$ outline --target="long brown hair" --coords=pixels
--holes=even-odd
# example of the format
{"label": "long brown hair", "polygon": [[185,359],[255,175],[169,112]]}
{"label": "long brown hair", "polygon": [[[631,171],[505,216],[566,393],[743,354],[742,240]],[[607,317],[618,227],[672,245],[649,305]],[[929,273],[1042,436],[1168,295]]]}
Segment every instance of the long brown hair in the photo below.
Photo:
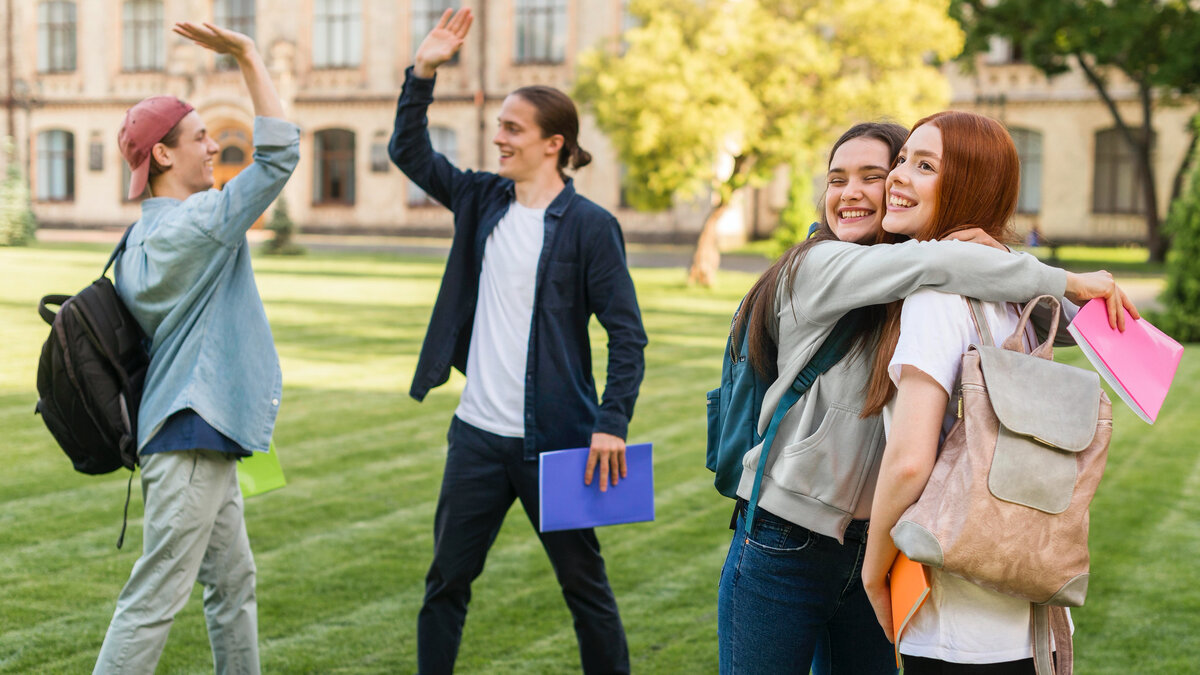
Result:
{"label": "long brown hair", "polygon": [[[820,227],[811,237],[789,249],[768,269],[758,279],[746,295],[734,323],[732,335],[747,338],[750,364],[762,377],[773,380],[777,375],[777,363],[778,346],[768,327],[775,323],[776,301],[780,284],[784,287],[785,298],[790,298],[794,290],[795,275],[804,255],[816,244],[827,241],[839,241],[827,221],[822,199]],[[830,151],[827,169],[839,148],[848,141],[863,138],[881,141],[889,147],[889,162],[899,153],[908,132],[902,125],[890,122],[868,122],[854,125],[837,140]],[[853,343],[853,352],[860,352],[874,335],[883,316],[881,308],[872,312],[868,319],[859,321]],[[891,240],[891,236],[880,230],[871,243],[881,243]]]}
{"label": "long brown hair", "polygon": [[[978,114],[961,111],[944,111],[917,121],[912,131],[927,123],[939,129],[942,137],[942,151],[933,217],[914,237],[921,241],[940,239],[955,231],[978,227],[1000,242],[1013,240],[1011,222],[1016,207],[1020,180],[1019,159],[1011,136],[999,122]],[[879,413],[894,394],[895,388],[888,373],[888,365],[894,353],[900,330],[900,312],[902,301],[888,304],[862,415],[866,417]]]}

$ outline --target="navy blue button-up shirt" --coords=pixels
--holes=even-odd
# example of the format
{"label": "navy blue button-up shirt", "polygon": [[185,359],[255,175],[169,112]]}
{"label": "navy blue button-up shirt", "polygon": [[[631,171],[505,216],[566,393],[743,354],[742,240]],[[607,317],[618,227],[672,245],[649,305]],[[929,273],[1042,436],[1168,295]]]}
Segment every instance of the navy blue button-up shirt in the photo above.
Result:
{"label": "navy blue button-up shirt", "polygon": [[[609,212],[576,193],[571,180],[546,209],[544,244],[537,264],[535,297],[527,357],[524,448],[527,460],[542,451],[587,446],[594,431],[625,437],[644,371],[643,350],[647,341],[625,255],[623,238],[618,222]],[[514,182],[491,173],[460,170],[432,148],[427,130],[426,110],[433,99],[434,79],[417,78],[409,67],[399,101],[389,152],[393,161],[411,180],[454,213],[454,236],[441,285],[413,379],[410,396],[421,401],[430,389],[447,382],[451,365],[465,373],[486,240],[515,198]],[[607,331],[609,352],[606,387],[599,403],[593,378],[588,323],[593,313]]]}

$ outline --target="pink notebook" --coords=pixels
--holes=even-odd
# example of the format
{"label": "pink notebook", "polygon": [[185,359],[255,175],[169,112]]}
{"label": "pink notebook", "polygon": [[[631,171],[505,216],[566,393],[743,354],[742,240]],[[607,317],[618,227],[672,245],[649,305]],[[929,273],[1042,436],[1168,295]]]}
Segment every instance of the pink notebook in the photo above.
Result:
{"label": "pink notebook", "polygon": [[1140,417],[1151,425],[1155,421],[1172,382],[1183,353],[1183,346],[1143,319],[1133,321],[1126,312],[1126,331],[1122,333],[1109,327],[1104,299],[1094,299],[1082,307],[1068,328],[1089,361],[1118,395]]}

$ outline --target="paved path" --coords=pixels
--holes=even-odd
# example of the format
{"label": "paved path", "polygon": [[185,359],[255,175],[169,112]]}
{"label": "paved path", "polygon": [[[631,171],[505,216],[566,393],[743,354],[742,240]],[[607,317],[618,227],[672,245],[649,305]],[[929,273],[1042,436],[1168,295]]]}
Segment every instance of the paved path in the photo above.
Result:
{"label": "paved path", "polygon": [[[318,251],[372,251],[411,255],[446,256],[449,250],[449,241],[445,239],[384,236],[309,235],[297,236],[298,243],[310,249]],[[691,263],[692,251],[691,246],[664,246],[630,245],[627,250],[630,262],[633,267],[686,268]],[[1157,297],[1162,291],[1166,281],[1161,278],[1129,277],[1118,277],[1119,282],[1140,310],[1160,309]],[[65,230],[43,229],[38,231],[38,241],[57,242],[117,243],[123,231],[118,229],[96,230]],[[725,254],[721,259],[721,268],[759,274],[769,266],[770,261],[758,255]],[[258,243],[270,237],[268,231],[254,230],[247,234],[252,243]]]}

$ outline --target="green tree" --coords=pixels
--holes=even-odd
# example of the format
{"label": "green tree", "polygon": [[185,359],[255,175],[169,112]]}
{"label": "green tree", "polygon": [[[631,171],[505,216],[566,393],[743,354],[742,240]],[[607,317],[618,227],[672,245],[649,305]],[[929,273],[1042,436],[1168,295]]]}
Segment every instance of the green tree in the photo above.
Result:
{"label": "green tree", "polygon": [[[1167,286],[1161,298],[1165,310],[1153,318],[1157,326],[1181,342],[1191,342],[1200,341],[1200,169],[1196,169],[1193,157],[1193,166],[1184,192],[1172,204],[1165,226],[1166,231],[1172,238],[1172,252],[1167,265]],[[1200,119],[1193,118],[1193,130]]]}
{"label": "green tree", "polygon": [[575,96],[590,110],[626,165],[628,197],[635,208],[668,208],[676,198],[692,198],[709,191],[713,204],[701,230],[689,279],[710,286],[719,263],[715,226],[740,188],[765,182],[780,164],[808,167],[810,159],[850,122],[886,114],[909,121],[946,103],[949,87],[931,62],[958,54],[963,34],[947,14],[949,0],[892,0],[883,10],[875,0],[631,0],[630,9],[641,24],[623,34],[624,49],[612,44],[581,55]]}
{"label": "green tree", "polygon": [[306,249],[294,241],[296,227],[289,214],[285,197],[281,195],[277,200],[270,220],[265,228],[272,232],[273,236],[264,243],[263,247],[264,253],[279,255],[297,255],[305,253]]}
{"label": "green tree", "polygon": [[[1137,162],[1143,200],[1146,205],[1147,244],[1151,261],[1163,262],[1169,243],[1162,235],[1156,196],[1156,180],[1151,159],[1153,146],[1153,113],[1156,105],[1169,104],[1196,92],[1200,84],[1200,59],[1195,58],[1200,45],[1200,14],[1185,0],[953,0],[951,12],[967,33],[962,58],[968,62],[976,54],[987,51],[991,37],[1007,38],[1031,64],[1050,77],[1078,67],[1104,103],[1121,135],[1132,150]],[[1141,120],[1130,120],[1122,113],[1115,98],[1113,75],[1121,74],[1136,87]],[[1178,173],[1185,171],[1186,161]]]}
{"label": "green tree", "polygon": [[36,220],[31,208],[30,197],[26,184],[18,168],[15,153],[8,152],[8,165],[4,179],[0,183],[0,246],[22,246],[34,241],[36,229]]}

